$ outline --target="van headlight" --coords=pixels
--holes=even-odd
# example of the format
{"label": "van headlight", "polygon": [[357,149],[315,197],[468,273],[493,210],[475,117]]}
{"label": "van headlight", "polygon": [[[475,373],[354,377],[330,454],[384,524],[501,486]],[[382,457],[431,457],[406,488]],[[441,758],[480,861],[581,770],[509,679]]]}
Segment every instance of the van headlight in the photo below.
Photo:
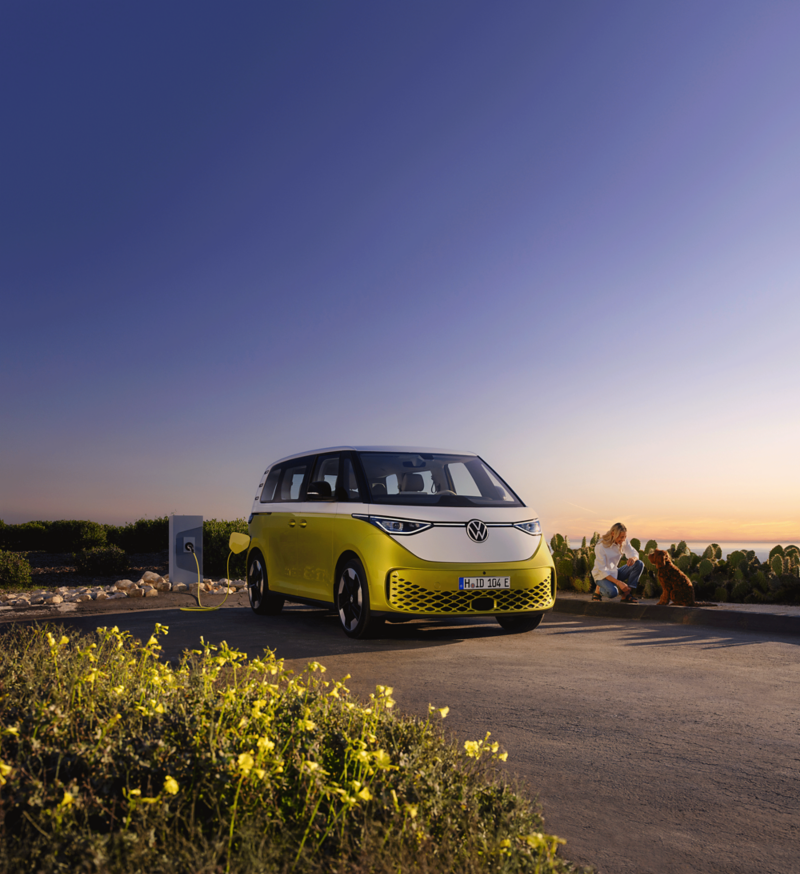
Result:
{"label": "van headlight", "polygon": [[372,516],[365,516],[358,514],[354,514],[354,518],[359,518],[369,522],[387,533],[395,535],[409,535],[419,533],[432,527],[432,523],[388,517]]}
{"label": "van headlight", "polygon": [[539,519],[535,519],[528,521],[515,523],[513,527],[521,530],[530,535],[541,535],[542,531]]}

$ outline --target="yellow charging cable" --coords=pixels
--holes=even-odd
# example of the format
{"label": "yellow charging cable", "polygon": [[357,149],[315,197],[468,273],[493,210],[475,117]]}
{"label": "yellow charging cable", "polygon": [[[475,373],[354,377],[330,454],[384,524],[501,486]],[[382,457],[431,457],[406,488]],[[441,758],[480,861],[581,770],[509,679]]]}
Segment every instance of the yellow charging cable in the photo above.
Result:
{"label": "yellow charging cable", "polygon": [[199,563],[194,548],[190,545],[188,546],[189,550],[195,559],[198,573],[198,587],[197,598],[198,606],[179,608],[185,612],[210,612],[220,609],[226,601],[230,593],[231,588],[230,571],[229,567],[231,554],[242,552],[249,544],[250,540],[249,536],[235,532],[231,534],[229,542],[230,550],[226,565],[226,593],[222,603],[216,606],[202,606],[200,596],[202,585],[202,580],[199,567]]}

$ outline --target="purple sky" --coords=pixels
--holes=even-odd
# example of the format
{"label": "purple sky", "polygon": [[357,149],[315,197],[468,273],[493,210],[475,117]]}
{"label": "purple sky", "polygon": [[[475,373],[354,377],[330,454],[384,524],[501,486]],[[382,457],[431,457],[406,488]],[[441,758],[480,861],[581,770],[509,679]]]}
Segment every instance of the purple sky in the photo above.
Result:
{"label": "purple sky", "polygon": [[290,452],[343,443],[426,445],[477,450],[538,510],[546,530],[582,536],[621,518],[638,537],[800,540],[800,440],[798,328],[800,305],[800,5],[793,2],[389,2],[267,2],[104,2],[7,0],[0,7],[0,87],[3,91],[0,276],[3,303],[0,351],[0,517],[7,522],[68,517],[116,523],[173,512],[230,518],[246,515],[260,474],[269,462]]}

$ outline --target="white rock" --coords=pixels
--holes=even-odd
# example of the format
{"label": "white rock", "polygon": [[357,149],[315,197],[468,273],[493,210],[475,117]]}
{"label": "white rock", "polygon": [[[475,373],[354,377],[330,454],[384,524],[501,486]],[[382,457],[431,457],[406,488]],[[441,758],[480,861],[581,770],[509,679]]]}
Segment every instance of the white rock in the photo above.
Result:
{"label": "white rock", "polygon": [[93,594],[93,600],[105,600],[109,599],[108,594],[104,591],[100,591]]}
{"label": "white rock", "polygon": [[172,585],[172,591],[177,592],[184,592],[188,591],[189,587],[185,583],[179,582]]}
{"label": "white rock", "polygon": [[115,585],[116,589],[120,591],[127,591],[134,587],[135,583],[127,578],[122,580],[118,580]]}
{"label": "white rock", "polygon": [[240,589],[246,587],[247,583],[243,580],[235,580],[230,584],[233,586],[237,589]]}
{"label": "white rock", "polygon": [[138,587],[134,587],[128,591],[128,597],[144,597],[144,590]]}
{"label": "white rock", "polygon": [[44,599],[44,602],[51,606],[55,606],[64,602],[64,598],[62,595],[56,594]]}
{"label": "white rock", "polygon": [[79,594],[75,597],[75,601],[79,603],[84,602],[91,601],[92,599],[91,595],[87,591]]}
{"label": "white rock", "polygon": [[155,597],[159,594],[157,589],[153,587],[148,588],[150,589],[145,590],[145,597]]}

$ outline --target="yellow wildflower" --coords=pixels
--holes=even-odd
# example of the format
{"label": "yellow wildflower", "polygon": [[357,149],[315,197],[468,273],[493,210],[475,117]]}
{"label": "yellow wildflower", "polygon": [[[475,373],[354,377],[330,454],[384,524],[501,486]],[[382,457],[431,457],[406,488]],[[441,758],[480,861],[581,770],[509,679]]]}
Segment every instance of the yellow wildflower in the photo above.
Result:
{"label": "yellow wildflower", "polygon": [[385,750],[379,749],[373,754],[375,763],[379,768],[386,769],[391,768],[391,758]]}
{"label": "yellow wildflower", "polygon": [[13,773],[13,768],[2,760],[0,760],[0,786],[5,785],[6,781],[6,777]]}
{"label": "yellow wildflower", "polygon": [[179,790],[179,786],[176,780],[172,777],[168,775],[164,781],[164,790],[168,793],[172,795],[176,795]]}

